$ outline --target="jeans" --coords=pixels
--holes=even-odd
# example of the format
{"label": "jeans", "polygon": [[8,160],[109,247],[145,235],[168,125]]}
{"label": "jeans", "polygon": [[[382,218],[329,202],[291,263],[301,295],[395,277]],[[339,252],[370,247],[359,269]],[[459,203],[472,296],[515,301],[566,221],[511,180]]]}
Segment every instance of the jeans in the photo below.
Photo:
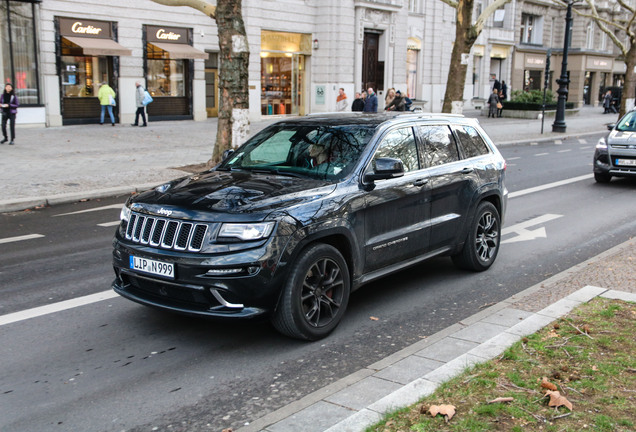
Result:
{"label": "jeans", "polygon": [[9,121],[10,125],[11,142],[12,141],[14,141],[15,137],[15,124],[16,114],[14,113],[8,113],[8,114],[3,112],[2,115],[2,132],[5,139],[7,138],[7,121]]}
{"label": "jeans", "polygon": [[145,107],[141,106],[143,107],[137,107],[134,124],[137,125],[139,124],[139,118],[140,114],[143,122],[143,125],[147,125],[145,111]]}
{"label": "jeans", "polygon": [[113,107],[110,105],[101,105],[101,109],[100,124],[104,124],[105,110],[107,107],[109,115],[110,116],[111,122],[113,125],[115,122],[115,120],[112,109]]}

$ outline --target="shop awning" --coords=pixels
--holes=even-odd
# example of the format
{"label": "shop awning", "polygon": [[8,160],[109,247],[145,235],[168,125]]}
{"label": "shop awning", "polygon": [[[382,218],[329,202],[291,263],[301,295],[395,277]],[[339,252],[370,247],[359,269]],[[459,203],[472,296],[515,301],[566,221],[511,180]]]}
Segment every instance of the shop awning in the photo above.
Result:
{"label": "shop awning", "polygon": [[168,43],[156,42],[152,42],[151,44],[162,50],[163,50],[169,53],[171,59],[208,59],[208,53],[199,50],[189,45],[185,44]]}
{"label": "shop awning", "polygon": [[128,56],[132,55],[132,50],[129,49],[110,39],[86,38],[65,36],[63,37],[72,43],[81,47],[85,55],[104,56]]}

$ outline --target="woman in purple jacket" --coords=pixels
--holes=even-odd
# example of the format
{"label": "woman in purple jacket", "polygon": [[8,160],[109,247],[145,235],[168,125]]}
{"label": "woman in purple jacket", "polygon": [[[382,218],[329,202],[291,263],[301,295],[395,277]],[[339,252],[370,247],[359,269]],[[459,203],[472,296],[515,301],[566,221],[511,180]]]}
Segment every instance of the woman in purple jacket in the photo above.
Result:
{"label": "woman in purple jacket", "polygon": [[7,136],[7,121],[10,121],[10,128],[11,138],[10,145],[14,145],[15,135],[15,122],[17,111],[19,104],[18,99],[14,92],[13,86],[8,82],[5,86],[4,92],[0,96],[0,105],[2,109],[2,127],[3,139],[0,144],[4,144],[8,141]]}

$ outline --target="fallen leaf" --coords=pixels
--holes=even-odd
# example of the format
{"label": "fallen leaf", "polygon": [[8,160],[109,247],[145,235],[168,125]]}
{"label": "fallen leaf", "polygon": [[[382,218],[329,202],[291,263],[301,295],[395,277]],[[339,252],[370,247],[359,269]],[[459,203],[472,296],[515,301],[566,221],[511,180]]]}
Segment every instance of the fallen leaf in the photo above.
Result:
{"label": "fallen leaf", "polygon": [[550,382],[549,382],[547,377],[544,377],[542,378],[541,387],[550,390],[555,391],[557,390],[557,386],[554,384]]}
{"label": "fallen leaf", "polygon": [[440,414],[446,417],[446,421],[449,421],[454,416],[455,412],[455,406],[451,405],[433,405],[428,409],[432,417],[434,417],[439,414]]}
{"label": "fallen leaf", "polygon": [[559,338],[560,336],[556,331],[555,329],[551,329],[547,336],[549,338]]}
{"label": "fallen leaf", "polygon": [[370,320],[377,321],[379,320],[379,318],[372,316],[371,315]]}
{"label": "fallen leaf", "polygon": [[504,403],[511,402],[515,399],[512,397],[499,397],[497,398],[492,400],[488,402],[488,404],[499,403]]}
{"label": "fallen leaf", "polygon": [[548,406],[552,407],[556,407],[565,406],[571,411],[573,410],[573,404],[569,401],[557,391],[553,391],[547,390],[545,395],[549,395],[550,399]]}
{"label": "fallen leaf", "polygon": [[592,368],[593,371],[598,371],[598,367],[595,365],[593,365]]}

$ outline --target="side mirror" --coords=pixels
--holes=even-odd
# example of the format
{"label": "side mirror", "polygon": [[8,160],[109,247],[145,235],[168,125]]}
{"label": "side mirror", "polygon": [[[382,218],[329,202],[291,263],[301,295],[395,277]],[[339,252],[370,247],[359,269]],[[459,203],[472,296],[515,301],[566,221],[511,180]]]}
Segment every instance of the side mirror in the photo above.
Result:
{"label": "side mirror", "polygon": [[224,151],[222,155],[222,160],[224,160],[228,158],[228,157],[234,153],[234,151],[233,149],[229,149],[225,151]]}
{"label": "side mirror", "polygon": [[607,124],[607,129],[611,131],[612,130],[613,130],[616,125],[615,123],[610,123],[612,124]]}
{"label": "side mirror", "polygon": [[373,182],[377,180],[381,180],[402,177],[404,174],[403,162],[399,159],[393,158],[379,158],[375,160],[375,170],[364,175],[364,182]]}

